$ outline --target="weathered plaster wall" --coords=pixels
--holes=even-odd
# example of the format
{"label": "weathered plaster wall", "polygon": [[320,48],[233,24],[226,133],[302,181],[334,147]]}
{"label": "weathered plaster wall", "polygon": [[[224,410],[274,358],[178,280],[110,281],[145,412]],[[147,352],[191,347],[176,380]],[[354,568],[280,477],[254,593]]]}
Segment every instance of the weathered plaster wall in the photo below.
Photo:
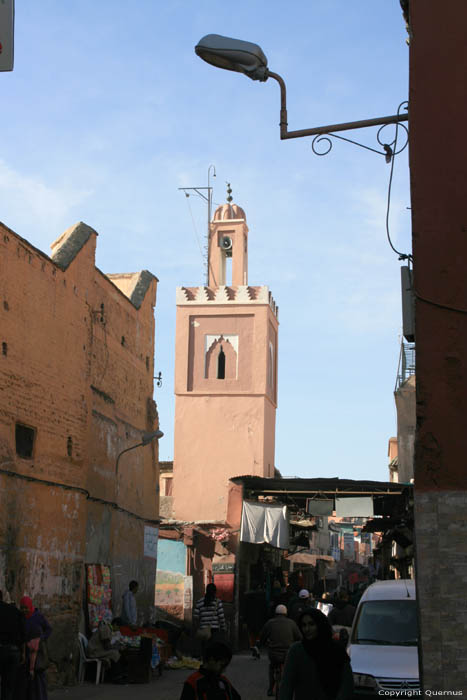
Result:
{"label": "weathered plaster wall", "polygon": [[[177,310],[175,387],[176,397],[175,420],[173,514],[178,519],[192,521],[207,519],[225,521],[227,516],[229,478],[240,475],[274,476],[274,466],[277,359],[277,318],[270,304],[267,291],[263,293],[266,303],[261,303],[256,297],[250,304],[234,301],[240,293],[233,289],[230,303],[217,303],[214,294],[202,304],[179,295]],[[236,337],[238,369],[235,376],[227,376],[223,380],[206,376],[206,350],[211,338],[220,334]]]}
{"label": "weathered plaster wall", "polygon": [[[115,466],[118,452],[141,441],[141,432],[157,428],[157,412],[153,400],[154,308],[157,280],[148,272],[124,277],[130,299],[118,289],[120,275],[111,281],[95,267],[96,232],[82,223],[70,228],[53,244],[53,260],[0,223],[0,495],[0,588],[16,601],[27,592],[44,611],[55,629],[50,641],[52,657],[64,680],[72,680],[75,665],[70,656],[76,649],[76,635],[82,605],[84,562],[110,564],[115,600],[127,586],[129,578],[137,578],[141,585],[140,606],[152,606],[156,560],[143,558],[143,534],[145,521],[158,521],[157,446],[153,445],[128,453],[121,461],[121,471],[117,480]],[[17,422],[35,430],[32,456],[19,457],[14,433]]]}

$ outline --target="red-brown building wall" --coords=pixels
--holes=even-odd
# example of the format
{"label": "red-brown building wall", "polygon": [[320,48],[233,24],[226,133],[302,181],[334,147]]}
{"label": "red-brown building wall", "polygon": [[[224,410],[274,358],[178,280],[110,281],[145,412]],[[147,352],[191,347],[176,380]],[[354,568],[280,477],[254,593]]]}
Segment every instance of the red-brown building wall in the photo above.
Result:
{"label": "red-brown building wall", "polygon": [[[144,526],[157,526],[158,510],[157,444],[137,449],[121,457],[118,479],[115,472],[116,457],[122,450],[141,441],[141,432],[157,429],[158,421],[153,395],[154,318],[157,279],[149,273],[105,276],[95,266],[96,232],[82,223],[71,228],[54,244],[52,260],[0,223],[0,513],[0,589],[14,601],[27,592],[52,622],[51,653],[64,678],[72,679],[74,668],[69,658],[74,651],[82,609],[84,562],[106,564],[111,567],[115,614],[119,612],[120,598],[132,577],[140,581],[139,610],[147,610],[154,598],[155,560],[143,558]],[[34,429],[35,439],[31,458],[18,456],[14,429],[17,422]]]}
{"label": "red-brown building wall", "polygon": [[463,622],[467,615],[465,555],[467,551],[465,516],[467,505],[467,481],[465,477],[466,431],[467,363],[467,159],[462,135],[467,119],[467,45],[466,41],[467,3],[463,0],[441,3],[436,0],[410,0],[410,157],[416,314],[417,367],[416,372],[417,424],[415,451],[416,580],[421,622],[421,666],[425,690],[467,692],[467,641]]}

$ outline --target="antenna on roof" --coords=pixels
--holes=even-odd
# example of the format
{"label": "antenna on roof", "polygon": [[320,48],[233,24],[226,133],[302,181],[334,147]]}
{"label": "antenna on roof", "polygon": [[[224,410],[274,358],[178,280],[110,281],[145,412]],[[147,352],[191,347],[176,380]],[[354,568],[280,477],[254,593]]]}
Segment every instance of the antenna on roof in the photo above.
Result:
{"label": "antenna on roof", "polygon": [[[204,248],[204,252],[203,263],[205,271],[206,285],[209,283],[208,264],[209,239],[212,203],[213,187],[210,186],[210,176],[212,171],[213,177],[216,177],[216,171],[215,166],[211,164],[208,168],[207,175],[207,179],[208,187],[179,187],[178,189],[185,193],[186,198],[190,197],[190,193],[194,193],[206,201],[207,205],[207,219],[206,242]],[[206,190],[207,194],[203,194]]]}

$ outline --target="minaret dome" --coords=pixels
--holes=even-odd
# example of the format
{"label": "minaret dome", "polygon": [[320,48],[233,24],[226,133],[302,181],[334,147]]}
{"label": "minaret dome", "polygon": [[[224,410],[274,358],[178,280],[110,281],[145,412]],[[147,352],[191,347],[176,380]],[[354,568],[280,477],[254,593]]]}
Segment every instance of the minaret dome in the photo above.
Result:
{"label": "minaret dome", "polygon": [[242,220],[246,221],[246,216],[244,211],[241,207],[236,204],[226,203],[218,206],[214,213],[213,217],[213,221],[236,220]]}

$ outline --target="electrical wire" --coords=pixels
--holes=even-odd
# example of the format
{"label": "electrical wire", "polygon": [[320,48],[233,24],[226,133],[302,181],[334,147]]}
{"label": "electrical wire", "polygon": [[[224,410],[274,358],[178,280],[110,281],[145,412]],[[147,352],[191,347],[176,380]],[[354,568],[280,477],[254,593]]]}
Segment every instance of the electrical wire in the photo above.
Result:
{"label": "electrical wire", "polygon": [[[396,122],[395,127],[396,127],[393,152],[391,159],[391,165],[388,189],[386,220],[386,231],[389,244],[393,251],[398,255],[400,260],[408,260],[409,264],[413,262],[413,254],[403,254],[395,248],[391,240],[389,228],[389,220],[391,197],[392,184],[395,158],[395,153],[397,149],[397,143],[399,122]],[[414,294],[417,299],[422,302],[436,307],[441,309],[463,314],[467,314],[467,308],[462,308],[456,307],[429,299],[421,295],[414,289],[413,290]],[[397,113],[399,116],[401,108],[406,103],[403,102],[398,107]]]}
{"label": "electrical wire", "polygon": [[454,312],[463,314],[467,314],[467,308],[461,308],[455,307],[435,301],[424,297],[418,294],[416,290],[414,290],[415,297],[420,301],[425,303],[445,310],[449,310]]}
{"label": "electrical wire", "polygon": [[55,487],[60,488],[67,491],[71,491],[79,493],[85,496],[87,500],[111,507],[113,509],[126,514],[140,521],[153,524],[158,526],[161,520],[154,520],[145,518],[124,508],[113,502],[93,496],[85,489],[77,486],[65,484],[58,482],[46,480],[5,469],[0,466],[0,474],[32,483],[38,483],[44,486]]}
{"label": "electrical wire", "polygon": [[[389,244],[393,251],[399,256],[399,260],[407,260],[411,263],[413,260],[413,255],[403,253],[397,250],[393,244],[391,239],[389,227],[389,220],[391,200],[392,186],[394,168],[395,156],[397,149],[397,145],[399,122],[396,122],[395,127],[395,132],[394,145],[392,153],[391,162],[390,174],[388,186],[387,206],[386,217],[386,233]],[[407,102],[403,101],[399,106],[397,110],[398,116],[402,107]]]}

